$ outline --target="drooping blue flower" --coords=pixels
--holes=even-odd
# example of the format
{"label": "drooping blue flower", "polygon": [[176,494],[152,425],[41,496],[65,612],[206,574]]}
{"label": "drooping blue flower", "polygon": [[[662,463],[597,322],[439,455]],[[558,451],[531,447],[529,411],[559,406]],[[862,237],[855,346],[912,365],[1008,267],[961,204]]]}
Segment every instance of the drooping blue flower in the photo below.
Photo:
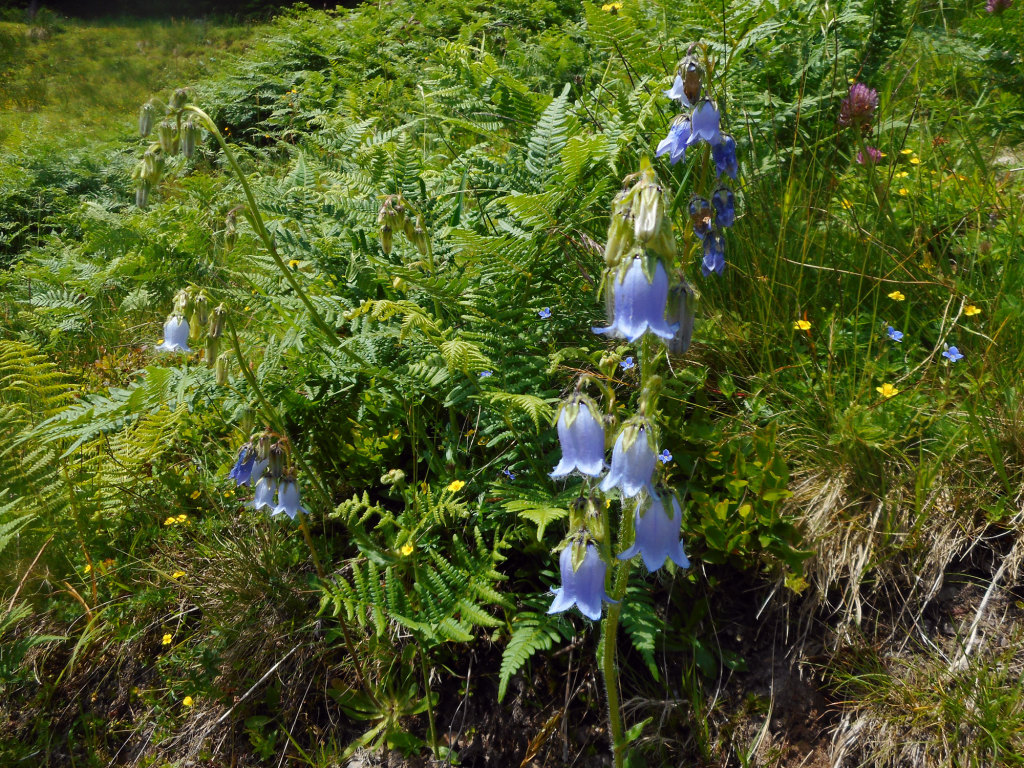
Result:
{"label": "drooping blue flower", "polygon": [[552,315],[550,307],[545,307],[538,312],[538,316],[542,319],[549,319]]}
{"label": "drooping blue flower", "polygon": [[904,334],[891,326],[887,326],[887,334],[888,338],[896,342],[902,342]]}
{"label": "drooping blue flower", "polygon": [[297,484],[295,480],[287,479],[282,482],[278,491],[278,502],[277,506],[273,508],[271,515],[286,514],[294,520],[299,511],[309,514],[300,504],[300,492]]}
{"label": "drooping blue flower", "polygon": [[735,220],[735,199],[732,190],[724,186],[719,186],[712,195],[712,203],[716,213],[715,222],[718,227],[723,228],[731,227]]}
{"label": "drooping blue flower", "polygon": [[624,360],[619,363],[620,367],[624,370],[629,370],[635,367],[634,357],[628,355]]}
{"label": "drooping blue flower", "polygon": [[668,317],[678,326],[675,335],[666,344],[668,350],[674,354],[683,354],[689,349],[692,339],[696,309],[696,295],[693,288],[684,280],[671,288],[668,303]]}
{"label": "drooping blue flower", "polygon": [[942,356],[949,360],[950,362],[955,363],[965,356],[960,352],[956,346],[951,346],[943,352]]}
{"label": "drooping blue flower", "polygon": [[607,493],[618,487],[624,498],[630,498],[651,487],[651,481],[656,461],[655,452],[648,439],[649,430],[641,423],[634,422],[623,427],[614,445],[610,469],[600,486],[602,492]]}
{"label": "drooping blue flower", "polygon": [[267,475],[262,475],[256,484],[254,498],[248,505],[257,510],[261,509],[265,507],[274,508],[274,498],[277,492],[277,481],[273,478]]}
{"label": "drooping blue flower", "polygon": [[660,260],[656,262],[653,279],[649,280],[644,271],[641,258],[634,258],[627,270],[618,270],[618,277],[612,281],[612,324],[605,328],[592,328],[593,332],[623,338],[635,343],[647,330],[667,340],[672,338],[677,328],[666,321],[665,315],[669,286],[668,274]]}
{"label": "drooping blue flower", "polygon": [[688,205],[688,211],[691,223],[694,233],[702,241],[711,230],[712,214],[712,209],[707,200],[694,194],[691,198]]}
{"label": "drooping blue flower", "polygon": [[557,431],[562,451],[562,456],[558,464],[550,474],[552,478],[561,478],[575,471],[593,477],[599,476],[604,470],[605,438],[603,425],[595,415],[598,411],[587,399],[567,402],[562,408],[557,421]]}
{"label": "drooping blue flower", "polygon": [[680,537],[682,518],[680,504],[673,494],[671,498],[672,516],[667,513],[660,497],[656,494],[651,497],[650,503],[645,511],[641,512],[642,505],[638,505],[634,518],[635,540],[630,548],[618,555],[619,560],[628,560],[640,553],[647,570],[656,571],[669,559],[681,568],[688,568],[690,563],[685,553]]}
{"label": "drooping blue flower", "polygon": [[235,464],[229,474],[230,477],[235,480],[237,486],[246,485],[250,483],[251,476],[256,459],[255,451],[250,444],[247,443],[241,447]]}
{"label": "drooping blue flower", "polygon": [[716,173],[719,178],[724,173],[728,174],[734,181],[737,178],[738,168],[736,153],[736,142],[732,136],[722,134],[720,143],[712,145],[712,157],[716,165]]}
{"label": "drooping blue flower", "polygon": [[675,118],[671,124],[667,136],[659,143],[654,156],[659,157],[668,152],[671,165],[685,159],[685,151],[691,135],[691,120],[687,117],[680,115]]}
{"label": "drooping blue flower", "polygon": [[548,611],[549,614],[565,611],[576,605],[585,616],[595,621],[601,620],[602,602],[614,603],[605,588],[606,564],[601,558],[596,546],[587,543],[584,558],[577,571],[572,568],[572,552],[575,545],[567,546],[560,555],[560,568],[562,587],[553,590],[555,597]]}
{"label": "drooping blue flower", "polygon": [[661,463],[666,464],[672,461],[673,457],[669,450],[666,447],[657,457]]}
{"label": "drooping blue flower", "polygon": [[712,272],[720,275],[724,272],[725,264],[725,241],[721,233],[716,230],[710,233],[704,240],[703,245],[702,273],[705,278]]}
{"label": "drooping blue flower", "polygon": [[716,105],[709,99],[705,99],[695,107],[691,119],[691,132],[688,141],[688,147],[702,140],[713,146],[722,142],[722,135],[720,131],[720,114]]}
{"label": "drooping blue flower", "polygon": [[666,97],[679,101],[683,108],[688,108],[692,106],[691,102],[687,96],[684,81],[680,74],[676,74],[671,88],[662,92]]}
{"label": "drooping blue flower", "polygon": [[155,347],[156,350],[169,352],[178,351],[189,353],[193,352],[188,345],[190,330],[189,324],[182,315],[174,314],[167,318],[164,327],[164,337],[163,342]]}

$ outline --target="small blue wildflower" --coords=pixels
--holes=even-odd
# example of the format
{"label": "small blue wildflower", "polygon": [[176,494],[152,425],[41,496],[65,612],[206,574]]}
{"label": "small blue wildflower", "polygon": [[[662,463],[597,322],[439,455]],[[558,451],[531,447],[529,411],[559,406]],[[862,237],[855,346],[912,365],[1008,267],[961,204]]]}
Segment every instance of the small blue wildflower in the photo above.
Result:
{"label": "small blue wildflower", "polygon": [[673,457],[669,450],[666,448],[658,455],[658,459],[664,464],[666,464],[672,461]]}
{"label": "small blue wildflower", "polygon": [[486,371],[481,371],[479,374],[479,378],[483,379],[484,378],[488,378],[492,376],[493,376],[493,372],[488,370],[484,370]]}
{"label": "small blue wildflower", "polygon": [[538,312],[538,316],[542,319],[549,319],[552,315],[550,307],[545,307]]}
{"label": "small blue wildflower", "polygon": [[668,152],[671,165],[680,161],[685,159],[685,150],[691,136],[691,123],[689,118],[681,115],[675,118],[669,128],[668,135],[659,143],[654,156],[659,157]]}
{"label": "small blue wildflower", "polygon": [[891,326],[887,326],[887,334],[888,338],[896,342],[902,342],[904,336],[903,332],[898,331]]}
{"label": "small blue wildflower", "polygon": [[943,357],[947,358],[950,362],[955,363],[965,356],[960,352],[956,346],[951,346],[942,353]]}
{"label": "small blue wildflower", "polygon": [[725,267],[725,241],[723,236],[718,231],[712,231],[704,240],[703,255],[701,267],[703,276],[706,277],[713,272],[720,275],[723,274]]}
{"label": "small blue wildflower", "polygon": [[620,367],[624,370],[629,370],[635,367],[634,357],[628,356],[620,363]]}
{"label": "small blue wildflower", "polygon": [[507,468],[502,470],[502,474],[510,481],[515,480],[516,475]]}
{"label": "small blue wildflower", "polygon": [[719,227],[724,228],[731,227],[735,220],[735,199],[732,190],[725,186],[721,186],[713,192],[712,203],[716,212],[716,223]]}
{"label": "small blue wildflower", "polygon": [[719,178],[724,172],[734,180],[737,178],[738,167],[736,153],[736,143],[733,137],[727,135],[723,135],[720,143],[712,145],[712,156],[716,166],[716,171]]}
{"label": "small blue wildflower", "polygon": [[548,611],[549,615],[564,611],[576,605],[584,615],[595,621],[601,620],[602,602],[614,603],[606,590],[605,585],[607,565],[600,557],[597,547],[587,543],[584,558],[577,571],[572,568],[572,552],[576,545],[567,546],[560,555],[560,570],[562,581],[562,587],[553,590],[555,597]]}

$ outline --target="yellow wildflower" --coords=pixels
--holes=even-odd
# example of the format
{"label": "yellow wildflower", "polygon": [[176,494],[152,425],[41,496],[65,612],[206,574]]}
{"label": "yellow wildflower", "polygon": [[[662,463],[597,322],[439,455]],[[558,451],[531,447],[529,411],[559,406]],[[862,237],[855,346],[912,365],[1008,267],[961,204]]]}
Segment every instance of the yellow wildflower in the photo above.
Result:
{"label": "yellow wildflower", "polygon": [[810,330],[811,326],[811,322],[805,319],[801,319],[793,322],[793,327],[795,330],[806,331]]}
{"label": "yellow wildflower", "polygon": [[293,269],[298,267],[300,265],[300,261],[296,259],[291,259],[289,262],[289,267],[293,268]]}
{"label": "yellow wildflower", "polygon": [[170,633],[164,633],[162,640],[162,645],[168,645],[172,643],[173,638]]}
{"label": "yellow wildflower", "polygon": [[458,492],[465,486],[465,482],[460,480],[454,480],[447,487],[448,492]]}
{"label": "yellow wildflower", "polygon": [[876,387],[876,391],[885,398],[889,398],[893,397],[899,393],[899,390],[889,383],[885,382],[882,386]]}
{"label": "yellow wildflower", "polygon": [[969,317],[974,316],[980,314],[982,310],[976,306],[972,304],[967,306],[964,310],[964,315]]}
{"label": "yellow wildflower", "polygon": [[900,290],[895,290],[887,295],[887,297],[895,301],[904,301],[906,297]]}
{"label": "yellow wildflower", "polygon": [[901,188],[897,191],[901,196],[905,196],[909,194],[909,190],[905,188]]}
{"label": "yellow wildflower", "polygon": [[853,209],[854,205],[849,199],[843,198],[840,203],[842,208],[849,210]]}
{"label": "yellow wildflower", "polygon": [[230,488],[229,488],[224,491],[224,495],[227,497],[233,497],[234,493],[234,489]]}
{"label": "yellow wildflower", "polygon": [[197,489],[190,494],[190,498],[194,500],[194,499],[198,499],[201,494],[201,490]]}
{"label": "yellow wildflower", "polygon": [[904,178],[908,176],[909,176],[909,172],[905,171],[901,171],[894,174],[895,179],[896,178]]}
{"label": "yellow wildflower", "polygon": [[409,556],[414,550],[414,546],[411,544],[405,544],[399,550],[402,556]]}
{"label": "yellow wildflower", "polygon": [[192,696],[185,696],[182,701],[182,705],[187,708],[193,707],[194,703]]}
{"label": "yellow wildflower", "polygon": [[186,572],[179,570],[172,572],[171,577],[173,579],[179,579],[185,576]]}
{"label": "yellow wildflower", "polygon": [[167,518],[166,518],[163,524],[163,525],[168,526],[174,525],[176,522],[176,518],[172,516]]}
{"label": "yellow wildflower", "polygon": [[908,155],[913,154],[913,150],[909,148],[905,148],[901,149],[901,154],[906,155]]}
{"label": "yellow wildflower", "polygon": [[602,5],[602,11],[611,13],[615,13],[623,8],[623,3],[619,2],[613,2]]}
{"label": "yellow wildflower", "polygon": [[921,161],[919,157],[915,156],[910,158],[909,162],[916,165],[921,163]]}
{"label": "yellow wildflower", "polygon": [[189,518],[187,514],[180,514],[175,518],[176,522],[183,523],[187,522]]}

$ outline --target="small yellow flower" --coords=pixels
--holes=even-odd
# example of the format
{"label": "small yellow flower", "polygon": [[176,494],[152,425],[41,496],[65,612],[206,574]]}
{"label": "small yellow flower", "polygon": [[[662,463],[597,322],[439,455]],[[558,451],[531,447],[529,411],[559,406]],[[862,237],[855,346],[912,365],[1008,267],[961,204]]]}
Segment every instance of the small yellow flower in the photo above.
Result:
{"label": "small yellow flower", "polygon": [[243,311],[250,311],[251,307],[249,306],[245,306]]}
{"label": "small yellow flower", "polygon": [[165,519],[163,525],[168,526],[174,525],[176,522],[176,518],[172,516]]}
{"label": "small yellow flower", "polygon": [[921,161],[919,157],[915,156],[910,158],[909,162],[916,165],[921,163]]}
{"label": "small yellow flower", "polygon": [[909,148],[905,148],[901,149],[901,154],[905,155],[909,155],[913,154],[913,150]]}
{"label": "small yellow flower", "polygon": [[411,544],[405,544],[399,550],[402,556],[409,556],[414,550],[414,546]]}
{"label": "small yellow flower", "polygon": [[201,494],[201,490],[197,489],[190,494],[190,498],[194,500],[199,498]]}
{"label": "small yellow flower", "polygon": [[178,570],[171,574],[171,578],[176,580],[181,578],[185,576],[186,572]]}
{"label": "small yellow flower", "polygon": [[293,269],[298,267],[300,265],[300,261],[296,259],[293,259],[289,261],[289,267],[293,268]]}
{"label": "small yellow flower", "polygon": [[224,495],[227,497],[233,497],[234,495],[234,489],[229,488],[224,491]]}
{"label": "small yellow flower", "polygon": [[602,5],[602,11],[611,13],[615,13],[623,8],[623,3],[619,2],[613,2]]}
{"label": "small yellow flower", "polygon": [[189,519],[187,514],[180,514],[175,518],[176,522],[183,523],[188,522],[188,518]]}
{"label": "small yellow flower", "polygon": [[882,386],[876,387],[876,391],[885,398],[889,398],[893,397],[899,393],[899,390],[889,383],[884,383]]}
{"label": "small yellow flower", "polygon": [[967,176],[960,174],[957,175],[958,180],[962,181],[966,181],[967,180]]}
{"label": "small yellow flower", "polygon": [[905,196],[909,194],[909,190],[905,188],[901,188],[897,191],[901,196]]}
{"label": "small yellow flower", "polygon": [[905,171],[900,171],[894,174],[895,179],[896,178],[904,178],[908,176],[909,176],[909,172]]}
{"label": "small yellow flower", "polygon": [[887,295],[887,297],[895,301],[904,301],[906,297],[900,290],[895,290]]}
{"label": "small yellow flower", "polygon": [[90,573],[92,569],[92,565],[90,564],[86,564],[86,565],[83,572],[87,574]]}
{"label": "small yellow flower", "polygon": [[158,346],[162,346],[164,343],[164,339],[162,338],[158,340],[157,345]]}
{"label": "small yellow flower", "polygon": [[840,203],[841,207],[848,210],[853,210],[854,206],[853,202],[848,199],[843,198]]}
{"label": "small yellow flower", "polygon": [[173,638],[170,633],[164,633],[162,640],[162,645],[168,645],[172,643]]}
{"label": "small yellow flower", "polygon": [[458,492],[465,486],[465,482],[460,480],[454,480],[447,487],[448,492]]}
{"label": "small yellow flower", "polygon": [[182,705],[187,708],[193,707],[194,703],[192,696],[185,696],[182,701]]}
{"label": "small yellow flower", "polygon": [[611,505],[611,499],[606,499],[605,501],[605,505],[606,509],[610,509]]}
{"label": "small yellow flower", "polygon": [[971,304],[964,308],[964,316],[971,317],[980,314],[982,310],[975,305]]}
{"label": "small yellow flower", "polygon": [[795,330],[806,331],[810,330],[811,326],[811,322],[805,319],[801,319],[793,322],[793,327]]}

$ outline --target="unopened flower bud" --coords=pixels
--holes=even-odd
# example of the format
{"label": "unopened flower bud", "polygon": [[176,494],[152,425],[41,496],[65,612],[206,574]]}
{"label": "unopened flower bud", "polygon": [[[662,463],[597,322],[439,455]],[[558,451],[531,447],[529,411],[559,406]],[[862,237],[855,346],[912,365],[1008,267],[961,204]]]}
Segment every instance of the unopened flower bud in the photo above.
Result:
{"label": "unopened flower bud", "polygon": [[222,302],[211,312],[209,320],[208,337],[212,339],[219,339],[222,335],[226,320],[227,310]]}
{"label": "unopened flower bud", "polygon": [[635,243],[634,234],[634,225],[629,197],[627,191],[618,195],[613,202],[611,217],[605,249],[605,264],[610,269],[618,266],[624,255],[632,249]]}
{"label": "unopened flower bud", "polygon": [[228,382],[229,365],[226,355],[220,355],[217,359],[215,365],[215,370],[216,382],[218,386],[225,386]]}
{"label": "unopened flower bud", "polygon": [[406,286],[406,282],[402,277],[397,276],[392,279],[392,286],[397,290],[404,290]]}
{"label": "unopened flower bud", "polygon": [[200,325],[206,325],[209,319],[209,300],[205,291],[201,291],[194,297],[193,308],[193,317]]}
{"label": "unopened flower bud", "polygon": [[227,214],[225,218],[225,225],[224,236],[226,245],[230,248],[235,242],[237,235],[237,209],[232,209]]}
{"label": "unopened flower bud", "polygon": [[657,233],[661,225],[664,212],[664,202],[662,188],[652,180],[642,186],[634,200],[635,217],[634,222],[634,237],[640,242],[645,243],[652,239]]}
{"label": "unopened flower bud", "polygon": [[157,136],[159,141],[160,147],[166,156],[170,156],[176,153],[177,145],[177,133],[175,123],[169,120],[163,120],[157,127]]}
{"label": "unopened flower bud", "polygon": [[139,128],[140,136],[144,138],[152,131],[156,116],[156,107],[152,100],[141,106],[139,117]]}
{"label": "unopened flower bud", "polygon": [[569,530],[577,530],[585,527],[586,523],[588,506],[588,499],[583,496],[579,496],[570,503],[569,510]]}
{"label": "unopened flower bud", "polygon": [[220,340],[218,339],[208,339],[205,351],[205,361],[208,366],[212,366],[216,363],[219,354]]}
{"label": "unopened flower bud", "polygon": [[383,224],[380,228],[380,237],[382,249],[386,255],[390,255],[393,244],[393,232],[391,227]]}
{"label": "unopened flower bud", "polygon": [[256,454],[258,459],[262,460],[269,461],[269,457],[271,444],[271,436],[265,432],[257,438],[255,445]]}
{"label": "unopened flower bud", "polygon": [[188,100],[189,92],[187,88],[179,88],[174,91],[171,101],[171,109],[178,110],[185,106]]}
{"label": "unopened flower bud", "polygon": [[675,354],[682,354],[686,352],[691,344],[697,300],[697,295],[691,286],[685,281],[672,287],[670,291],[667,310],[668,318],[670,322],[678,323],[678,328],[673,338],[666,342],[669,351]]}
{"label": "unopened flower bud", "polygon": [[149,194],[151,187],[151,183],[145,179],[139,179],[136,184],[136,204],[138,208],[143,209],[147,208]]}
{"label": "unopened flower bud", "polygon": [[182,126],[181,135],[181,154],[189,159],[193,156],[199,132],[199,128],[190,117]]}
{"label": "unopened flower bud", "polygon": [[700,97],[704,70],[696,56],[690,55],[682,60],[677,70],[678,75],[682,78],[684,94],[691,104],[695,104]]}
{"label": "unopened flower bud", "polygon": [[397,469],[391,469],[380,478],[382,484],[386,486],[400,486],[404,484],[405,480],[405,474],[403,470],[395,468]]}
{"label": "unopened flower bud", "polygon": [[184,316],[190,314],[192,299],[191,291],[188,287],[178,291],[174,298],[174,305],[175,313]]}
{"label": "unopened flower bud", "polygon": [[284,474],[286,453],[281,443],[274,443],[269,450],[269,465],[268,470],[271,477],[276,479],[280,477]]}

